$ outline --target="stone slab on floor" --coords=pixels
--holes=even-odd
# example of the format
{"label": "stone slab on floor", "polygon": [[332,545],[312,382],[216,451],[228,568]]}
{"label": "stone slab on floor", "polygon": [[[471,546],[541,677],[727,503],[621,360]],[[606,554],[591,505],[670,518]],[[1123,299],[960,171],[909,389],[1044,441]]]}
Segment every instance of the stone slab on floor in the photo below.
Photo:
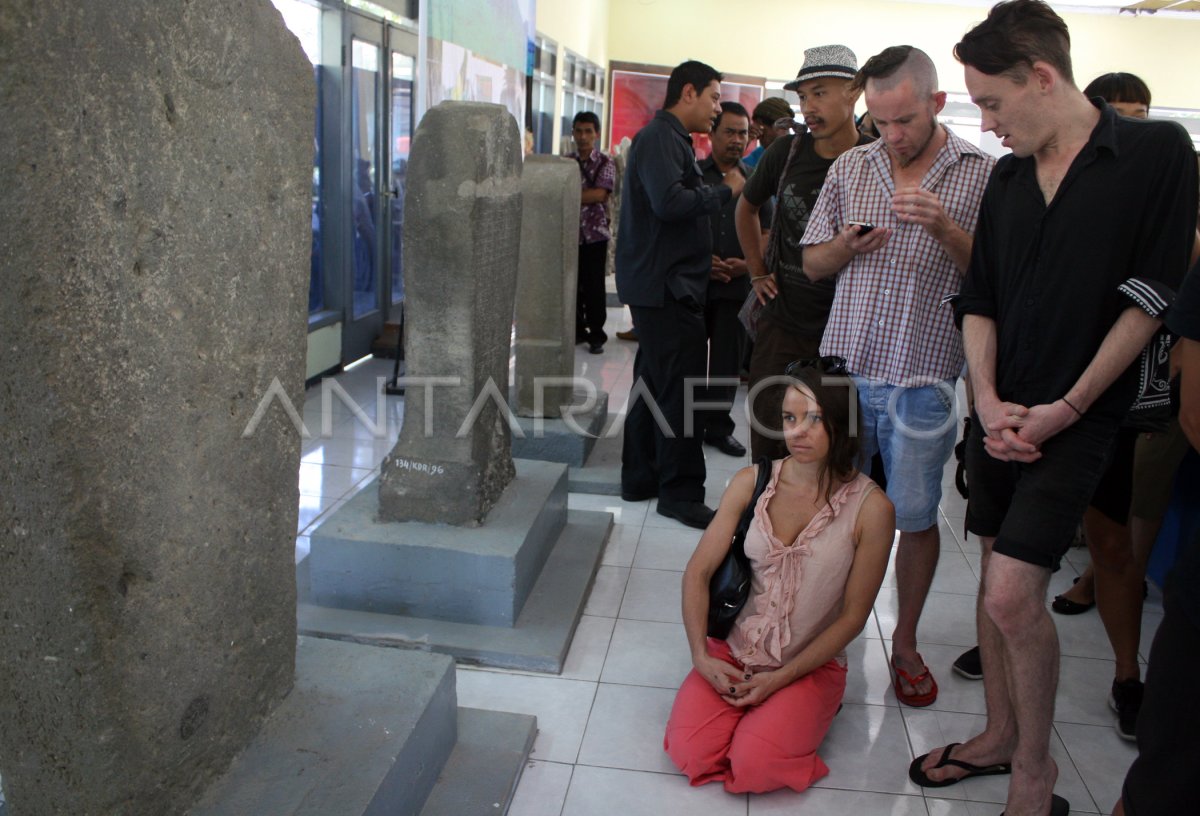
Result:
{"label": "stone slab on floor", "polygon": [[471,624],[323,607],[307,600],[303,579],[307,558],[297,568],[301,600],[298,609],[298,625],[302,634],[386,646],[442,652],[464,663],[552,673],[560,673],[613,523],[612,513],[570,510],[564,526],[514,627]]}
{"label": "stone slab on floor", "polygon": [[568,491],[574,493],[609,495],[620,495],[620,481],[622,436],[619,432],[614,436],[603,436],[597,440],[588,458],[582,466],[571,466],[568,476]]}
{"label": "stone slab on floor", "polygon": [[570,422],[562,418],[538,418],[518,416],[517,420],[521,433],[512,435],[512,453],[515,458],[564,463],[577,469],[586,463],[607,423],[608,417],[608,393],[600,391],[591,410],[572,414]]}
{"label": "stone slab on floor", "polygon": [[537,722],[534,716],[467,708],[458,708],[458,740],[419,816],[489,816],[506,813],[531,750],[537,731]]}
{"label": "stone slab on floor", "polygon": [[300,636],[298,643],[295,686],[258,734],[190,812],[190,816],[244,816],[249,813],[276,816],[376,816],[419,813],[456,743],[458,717],[454,663],[446,656],[382,648]]}
{"label": "stone slab on floor", "polygon": [[516,478],[503,491],[481,527],[463,527],[414,521],[392,522],[378,520],[377,480],[362,490],[318,527],[310,536],[310,577],[312,602],[328,607],[492,626],[511,626],[519,614],[566,519],[567,488],[566,467],[559,463],[516,459]]}

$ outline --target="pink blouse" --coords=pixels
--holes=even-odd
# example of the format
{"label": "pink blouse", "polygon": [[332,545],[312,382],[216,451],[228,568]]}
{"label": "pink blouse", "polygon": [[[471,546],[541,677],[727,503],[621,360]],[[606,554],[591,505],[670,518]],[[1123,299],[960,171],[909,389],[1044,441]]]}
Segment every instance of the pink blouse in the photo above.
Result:
{"label": "pink blouse", "polygon": [[[783,459],[773,463],[773,475],[755,507],[755,516],[744,545],[752,567],[752,582],[748,600],[727,639],[733,656],[745,666],[761,670],[779,668],[798,654],[840,615],[847,579],[857,546],[853,533],[861,503],[878,486],[863,473],[836,490],[828,503],[812,519],[793,542],[783,543],[775,535],[766,509],[776,490]],[[837,656],[840,665],[846,666],[844,651]]]}

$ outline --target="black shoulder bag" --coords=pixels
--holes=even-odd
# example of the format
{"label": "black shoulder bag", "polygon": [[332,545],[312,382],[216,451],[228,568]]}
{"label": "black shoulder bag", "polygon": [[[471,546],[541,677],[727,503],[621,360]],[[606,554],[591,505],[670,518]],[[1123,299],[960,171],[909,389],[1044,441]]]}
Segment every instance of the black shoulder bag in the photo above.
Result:
{"label": "black shoulder bag", "polygon": [[771,459],[762,456],[756,462],[758,470],[756,485],[751,501],[744,510],[734,534],[727,554],[710,579],[709,589],[708,636],[722,640],[726,638],[748,598],[751,582],[751,568],[744,547],[745,539],[753,519],[756,506],[769,481],[772,470]]}

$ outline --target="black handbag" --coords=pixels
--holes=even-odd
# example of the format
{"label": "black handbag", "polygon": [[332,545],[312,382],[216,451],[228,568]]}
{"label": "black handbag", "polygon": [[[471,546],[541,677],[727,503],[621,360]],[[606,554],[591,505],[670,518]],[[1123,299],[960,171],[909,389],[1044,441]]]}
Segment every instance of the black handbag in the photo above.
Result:
{"label": "black handbag", "polygon": [[744,510],[734,534],[727,554],[710,579],[707,636],[718,639],[725,639],[745,604],[749,594],[751,582],[751,567],[744,548],[745,538],[753,520],[755,508],[770,479],[772,467],[769,457],[761,457],[756,463],[758,469],[755,489],[751,500]]}

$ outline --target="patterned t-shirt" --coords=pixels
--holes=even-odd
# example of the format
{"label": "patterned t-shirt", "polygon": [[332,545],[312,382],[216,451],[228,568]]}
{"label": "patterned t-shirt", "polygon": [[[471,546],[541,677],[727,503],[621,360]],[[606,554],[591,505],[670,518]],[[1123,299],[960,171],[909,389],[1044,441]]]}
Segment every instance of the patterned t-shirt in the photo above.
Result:
{"label": "patterned t-shirt", "polygon": [[[581,162],[578,153],[572,152],[566,157],[575,159],[579,163],[581,176],[581,188],[584,192],[590,188],[601,188],[612,192],[615,184],[615,163],[612,158],[597,149],[593,149],[588,159]],[[598,202],[590,204],[581,205],[580,232],[580,244],[587,244],[610,240],[611,236],[606,205]]]}

